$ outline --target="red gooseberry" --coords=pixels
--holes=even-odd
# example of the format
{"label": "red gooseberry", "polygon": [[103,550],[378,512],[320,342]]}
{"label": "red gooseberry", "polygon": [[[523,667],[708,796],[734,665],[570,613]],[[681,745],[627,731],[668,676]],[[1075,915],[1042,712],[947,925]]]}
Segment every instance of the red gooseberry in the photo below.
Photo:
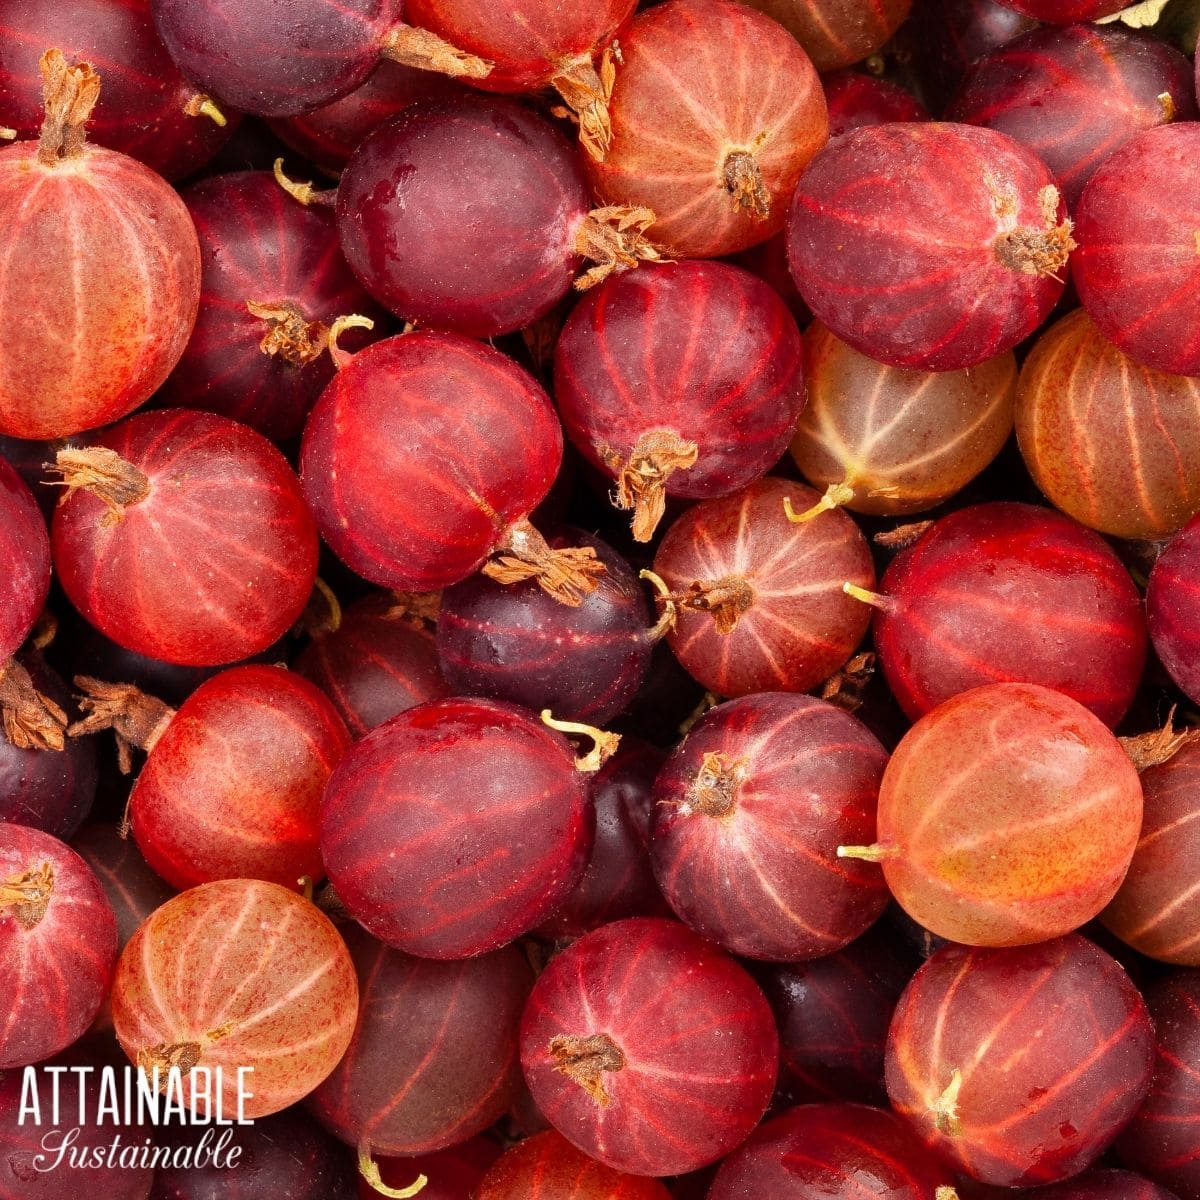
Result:
{"label": "red gooseberry", "polygon": [[1063,291],[1062,274],[1074,244],[1060,196],[1047,167],[1026,146],[991,130],[948,123],[894,123],[861,127],[838,137],[815,159],[796,188],[788,224],[790,266],[803,299],[826,327],[860,352],[891,365],[942,371],[973,366],[1014,347],[1043,321]]}
{"label": "red gooseberry", "polygon": [[785,503],[807,510],[821,499],[813,489],[768,476],[733,496],[705,501],[690,508],[667,530],[655,559],[655,569],[672,593],[679,611],[677,627],[666,639],[681,663],[700,683],[717,695],[736,696],[762,691],[807,691],[844,665],[866,632],[869,615],[842,590],[844,579],[870,588],[875,573],[868,543],[850,517],[836,510],[818,519],[799,523],[788,520]]}
{"label": "red gooseberry", "polygon": [[69,5],[53,0],[1,0],[0,11],[0,113],[21,139],[37,138],[42,119],[41,82],[37,61],[47,47],[59,47],[68,59],[102,64],[103,92],[88,123],[89,138],[96,144],[131,156],[172,181],[202,168],[229,139],[241,121],[238,112],[219,110],[181,74],[155,32],[148,0],[74,0]]}
{"label": "red gooseberry", "polygon": [[684,262],[611,277],[576,306],[560,335],[555,354],[555,397],[568,437],[590,463],[616,480],[615,504],[633,512],[634,539],[649,542],[662,516],[667,495],[696,499],[729,494],[755,481],[776,463],[789,441],[805,401],[801,338],[791,314],[772,288],[748,272],[724,263]]}
{"label": "red gooseberry", "polygon": [[603,570],[591,548],[552,550],[527,520],[549,491],[561,463],[562,433],[547,395],[528,373],[494,349],[454,334],[420,331],[375,343],[350,359],[329,385],[310,414],[300,455],[304,494],[328,543],[341,560],[373,583],[414,592],[435,591],[467,577],[481,567],[502,583],[534,578],[555,597],[575,605]]}
{"label": "red gooseberry", "polygon": [[1053,504],[1088,527],[1120,538],[1157,540],[1172,534],[1200,509],[1200,380],[1166,373],[1137,361],[1114,346],[1084,311],[1078,309],[1042,332],[1026,359],[1019,378],[1015,420],[1020,450],[1035,482]]}
{"label": "red gooseberry", "polygon": [[1156,653],[1178,687],[1195,703],[1200,703],[1200,563],[1200,514],[1189,522],[1163,549],[1150,573],[1146,597],[1147,614],[1150,634]]}
{"label": "red gooseberry", "polygon": [[319,540],[295,475],[281,453],[256,431],[218,414],[173,410],[140,413],[88,439],[86,447],[62,449],[57,456],[57,472],[67,491],[56,510],[51,530],[55,570],[68,597],[85,619],[118,644],[153,658],[189,665],[219,665],[252,656],[274,643],[298,618],[312,592]]}
{"label": "red gooseberry", "polygon": [[656,1176],[689,1172],[715,1161],[745,1140],[766,1109],[777,1075],[778,1039],[771,1012],[761,991],[744,969],[684,926],[657,918],[635,918],[609,924],[579,939],[553,959],[534,985],[521,1025],[521,1062],[534,1101],[556,1129],[591,1157],[619,1171]]}
{"label": "red gooseberry", "polygon": [[321,804],[321,846],[329,878],[343,904],[360,923],[387,944],[427,958],[464,958],[502,945],[539,925],[569,896],[583,874],[593,841],[594,815],[587,803],[584,768],[594,769],[597,762],[576,761],[568,740],[517,706],[487,700],[449,699],[421,704],[389,720],[354,744],[330,779]]}
{"label": "red gooseberry", "polygon": [[59,50],[47,50],[41,61],[46,110],[40,141],[21,141],[0,150],[0,223],[8,239],[5,274],[0,282],[0,309],[12,313],[5,354],[0,362],[0,434],[35,439],[62,438],[118,419],[147,400],[167,376],[185,348],[199,305],[200,256],[194,226],[180,198],[162,178],[131,157],[84,142],[84,126],[100,92],[100,77],[86,64],[72,68]]}
{"label": "red gooseberry", "polygon": [[873,628],[875,646],[890,689],[903,710],[915,721],[952,696],[984,684],[1011,681],[1038,684],[1071,696],[1112,728],[1127,713],[1141,679],[1148,641],[1141,599],[1123,563],[1101,537],[1056,512],[1030,505],[998,502],[968,507],[936,521],[914,544],[897,555],[881,579],[881,596],[861,596],[876,606]]}
{"label": "red gooseberry", "polygon": [[650,852],[657,880],[673,910],[693,929],[739,956],[776,961],[810,960],[840,949],[864,932],[879,916],[888,902],[887,889],[867,864],[838,860],[836,848],[874,829],[876,797],[888,756],[878,741],[854,716],[823,700],[784,693],[761,693],[721,704],[701,717],[664,765],[655,782]]}
{"label": "red gooseberry", "polygon": [[129,1058],[154,1083],[165,1089],[172,1067],[183,1073],[180,1090],[184,1103],[201,1114],[217,1110],[253,1119],[282,1110],[311,1092],[336,1066],[352,1040],[359,990],[349,954],[333,923],[308,900],[278,885],[255,880],[223,880],[193,888],[168,901],[143,923],[120,955],[112,992],[112,1016],[116,1035]]}
{"label": "red gooseberry", "polygon": [[[1100,1168],[1087,1171],[1067,1181],[1039,1188],[1034,1194],[1038,1200],[1181,1200],[1178,1196],[1143,1177],[1124,1170]],[[982,1185],[959,1190],[963,1200],[1010,1200],[1013,1194],[1010,1189],[996,1188]]]}
{"label": "red gooseberry", "polygon": [[970,1177],[1007,1188],[1066,1179],[1095,1161],[1137,1109],[1150,1085],[1155,1035],[1142,997],[1116,961],[1085,938],[1073,934],[1036,945],[998,950],[947,945],[918,970],[899,1001],[889,1035],[885,1075],[892,1104],[933,1151]]}
{"label": "red gooseberry", "polygon": [[827,139],[827,114],[819,80],[808,56],[778,23],[732,0],[669,0],[638,15],[620,38],[621,58],[608,106],[613,141],[604,160],[588,159],[585,164],[595,192],[609,203],[646,206],[656,218],[648,231],[656,242],[682,257],[703,258],[729,254],[763,241],[783,227],[788,199],[802,171]]}
{"label": "red gooseberry", "polygon": [[1142,820],[1142,793],[1137,771],[1122,746],[1097,717],[1072,698],[1039,685],[1015,682],[986,685],[956,695],[920,719],[902,740],[887,765],[879,795],[877,844],[869,848],[841,846],[837,854],[881,861],[890,890],[906,912],[933,934],[970,945],[1011,946],[1043,941],[1076,929],[1098,914],[1116,892],[1132,858]]}
{"label": "red gooseberry", "polygon": [[56,838],[40,830],[8,823],[0,823],[0,970],[5,980],[6,1010],[0,1024],[0,1069],[36,1063],[58,1053],[82,1035],[95,1017],[108,990],[117,953],[117,929],[112,907],[94,874],[80,856]]}
{"label": "red gooseberry", "polygon": [[1200,198],[1194,185],[1194,165],[1200,153],[1200,122],[1184,121],[1140,132],[1106,158],[1092,176],[1076,208],[1076,230],[1081,250],[1073,261],[1073,278],[1082,304],[1104,335],[1126,354],[1163,372],[1200,376],[1200,314],[1193,300],[1200,289],[1200,263],[1196,235],[1200,225]]}
{"label": "red gooseberry", "polygon": [[1036,20],[1058,24],[1069,24],[1096,20],[1113,14],[1125,7],[1124,0],[1003,0],[1007,6]]}
{"label": "red gooseberry", "polygon": [[851,70],[838,70],[823,76],[822,83],[829,112],[830,138],[835,137],[860,126],[895,122],[931,120],[930,115],[923,105],[902,87],[885,79]]}
{"label": "red gooseberry", "polygon": [[912,0],[749,0],[749,6],[775,19],[792,34],[808,54],[817,70],[823,73],[863,61],[885,45],[907,17],[912,6]]}

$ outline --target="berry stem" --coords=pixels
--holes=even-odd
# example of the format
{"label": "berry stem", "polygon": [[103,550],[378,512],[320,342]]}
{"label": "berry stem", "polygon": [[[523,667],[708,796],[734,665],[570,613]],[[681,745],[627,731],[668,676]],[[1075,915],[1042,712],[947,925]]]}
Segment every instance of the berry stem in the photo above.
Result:
{"label": "berry stem", "polygon": [[17,749],[61,751],[66,743],[64,733],[68,719],[66,713],[54,702],[37,691],[27,670],[14,658],[0,666],[0,720],[6,739]]}
{"label": "berry stem", "polygon": [[650,570],[643,569],[639,573],[640,578],[650,582],[655,591],[655,602],[662,605],[662,611],[657,622],[648,632],[647,636],[651,642],[657,642],[676,627],[677,609],[675,600],[667,586],[660,576]]}
{"label": "berry stem", "polygon": [[642,434],[626,460],[612,447],[603,448],[602,455],[606,464],[616,477],[616,491],[614,502],[618,508],[633,511],[632,530],[635,541],[649,542],[666,509],[666,482],[675,471],[689,469],[698,460],[698,446],[671,429],[654,429]]}
{"label": "berry stem", "polygon": [[367,1184],[380,1195],[398,1200],[407,1200],[418,1195],[427,1185],[429,1179],[423,1174],[419,1174],[414,1182],[406,1188],[400,1189],[392,1188],[384,1183],[378,1167],[371,1154],[369,1147],[364,1146],[359,1148],[357,1161],[359,1173]]}
{"label": "berry stem", "polygon": [[298,623],[299,628],[311,637],[319,637],[334,633],[341,627],[343,612],[341,604],[332,588],[318,575],[314,580],[313,590]]}
{"label": "berry stem", "polygon": [[582,772],[591,773],[596,771],[616,752],[622,736],[582,723],[558,720],[554,718],[550,709],[544,709],[540,714],[541,721],[550,728],[562,733],[576,735],[592,739],[593,747],[589,753],[575,760],[576,769]]}
{"label": "berry stem", "polygon": [[340,336],[348,329],[353,328],[374,329],[374,320],[358,314],[348,314],[335,319],[328,332],[327,339],[329,353],[336,369],[340,371],[353,358],[353,353],[342,349],[339,343]]}
{"label": "berry stem", "polygon": [[0,140],[15,140],[17,137],[17,130],[6,127],[0,127]]}
{"label": "berry stem", "polygon": [[838,845],[837,850],[837,857],[856,859],[869,862],[877,863],[900,856],[901,852],[899,847],[877,843],[869,846],[852,846]]}
{"label": "berry stem", "polygon": [[101,80],[90,63],[69,64],[61,50],[50,48],[40,57],[39,68],[43,83],[44,118],[39,139],[38,161],[45,166],[54,166],[81,155],[84,149],[86,124],[99,98]]}
{"label": "berry stem", "polygon": [[227,126],[227,118],[211,97],[203,93],[197,92],[184,105],[184,113],[191,117],[205,116],[222,129]]}
{"label": "berry stem", "polygon": [[963,1081],[961,1071],[955,1068],[951,1074],[950,1081],[933,1105],[930,1110],[934,1118],[936,1128],[943,1134],[954,1137],[961,1136],[962,1128],[959,1112],[959,1098]]}
{"label": "berry stem", "polygon": [[379,47],[382,56],[412,68],[433,72],[456,78],[485,79],[492,72],[493,64],[487,60],[460,50],[449,42],[428,30],[401,24],[390,30]]}
{"label": "berry stem", "polygon": [[886,611],[892,608],[894,603],[892,598],[871,591],[849,582],[844,582],[842,589],[844,593],[861,602],[881,610]]}
{"label": "berry stem", "polygon": [[597,558],[593,547],[574,547],[551,549],[543,537],[526,518],[511,525],[495,552],[501,556],[489,562],[482,569],[486,576],[506,585],[532,579],[553,598],[571,607],[579,607],[583,596],[593,591],[606,568]]}
{"label": "berry stem", "polygon": [[299,182],[291,180],[283,171],[283,157],[275,159],[273,166],[274,177],[279,186],[301,204],[307,206],[315,204],[330,206],[336,204],[337,188],[316,190],[311,182]]}
{"label": "berry stem", "polygon": [[805,523],[814,519],[823,513],[852,502],[855,497],[855,490],[846,482],[830,484],[818,502],[803,512],[797,513],[792,504],[790,497],[785,497],[783,504],[787,520],[793,523]]}

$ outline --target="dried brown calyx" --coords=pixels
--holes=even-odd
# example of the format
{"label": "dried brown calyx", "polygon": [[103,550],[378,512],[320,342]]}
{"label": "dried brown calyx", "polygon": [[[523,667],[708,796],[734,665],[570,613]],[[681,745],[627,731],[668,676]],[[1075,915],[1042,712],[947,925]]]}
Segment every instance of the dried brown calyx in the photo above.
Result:
{"label": "dried brown calyx", "polygon": [[1162,729],[1139,735],[1124,737],[1118,739],[1139,774],[1152,767],[1161,765],[1169,761],[1185,746],[1200,739],[1200,728],[1176,730],[1174,724],[1175,706],[1172,706]]}
{"label": "dried brown calyx", "polygon": [[961,1136],[962,1128],[959,1110],[959,1098],[963,1080],[961,1072],[955,1068],[947,1086],[930,1107],[930,1111],[938,1131],[948,1136]]}
{"label": "dried brown calyx", "polygon": [[294,302],[286,301],[278,303],[248,300],[245,307],[251,314],[266,324],[266,329],[260,341],[260,350],[271,357],[278,357],[301,368],[315,360],[329,348],[329,326],[318,320],[310,321]]}
{"label": "dried brown calyx", "polygon": [[383,1180],[378,1166],[372,1156],[372,1151],[369,1145],[359,1146],[357,1162],[359,1172],[364,1181],[377,1193],[392,1200],[410,1200],[424,1190],[428,1183],[428,1177],[419,1173],[411,1185],[400,1189],[390,1187]]}
{"label": "dried brown calyx", "polygon": [[641,261],[660,262],[669,260],[669,253],[647,239],[646,232],[658,218],[650,208],[629,206],[608,206],[592,210],[584,217],[575,235],[574,248],[579,256],[596,264],[575,280],[575,288],[581,291],[588,290],[613,274],[637,267]]}
{"label": "dried brown calyx", "polygon": [[[998,236],[994,244],[996,257],[1005,266],[1020,273],[1059,279],[1071,253],[1076,247],[1072,234],[1073,225],[1069,218],[1058,219],[1059,192],[1052,184],[1040,189],[1038,197],[1043,219],[1043,227],[1019,226]],[[998,201],[997,208],[1003,213],[1003,201]]]}
{"label": "dried brown calyx", "polygon": [[601,456],[616,478],[615,505],[624,510],[633,510],[632,530],[635,541],[646,542],[650,540],[665,511],[666,499],[665,483],[675,471],[688,469],[696,463],[698,456],[698,444],[682,438],[677,432],[667,429],[655,429],[642,434],[626,459],[614,448],[606,446],[601,449]]}
{"label": "dried brown calyx", "polygon": [[35,928],[46,915],[54,887],[55,875],[52,863],[44,862],[38,866],[19,875],[0,881],[0,912],[8,911],[26,931]]}
{"label": "dried brown calyx", "polygon": [[579,607],[584,595],[594,590],[605,568],[592,547],[572,547],[553,549],[526,518],[511,525],[495,552],[498,556],[481,568],[484,574],[502,584],[510,584],[532,579],[553,598],[571,607]]}
{"label": "dried brown calyx", "polygon": [[84,149],[86,124],[99,98],[101,82],[91,63],[70,64],[60,49],[46,49],[39,62],[43,86],[44,117],[39,140],[38,159],[43,165],[52,166],[79,156]]}
{"label": "dried brown calyx", "polygon": [[15,748],[27,750],[61,751],[65,744],[65,732],[68,722],[67,714],[52,700],[38,692],[27,670],[14,658],[0,665],[0,724],[7,739]]}
{"label": "dried brown calyx", "polygon": [[199,1064],[203,1046],[198,1042],[181,1042],[179,1043],[161,1043],[140,1049],[136,1053],[136,1066],[150,1079],[154,1081],[157,1070],[157,1087],[160,1092],[166,1090],[169,1072],[175,1068],[186,1074]]}
{"label": "dried brown calyx", "polygon": [[852,657],[843,668],[836,672],[824,683],[821,695],[823,699],[852,714],[862,705],[865,691],[874,673],[876,657],[873,653],[865,652]]}
{"label": "dried brown calyx", "polygon": [[709,752],[704,755],[701,766],[682,806],[689,812],[717,818],[729,817],[735,811],[738,786],[746,776],[746,762],[744,758],[732,759],[722,752]]}
{"label": "dried brown calyx", "polygon": [[79,707],[85,715],[67,729],[68,734],[73,737],[91,734],[110,729],[114,732],[118,748],[118,764],[122,774],[129,774],[132,764],[132,746],[149,752],[162,736],[176,711],[165,703],[130,684],[110,683],[86,676],[75,676],[74,683],[81,692]]}
{"label": "dried brown calyx", "polygon": [[730,634],[736,627],[742,615],[752,607],[755,599],[752,585],[742,576],[727,576],[713,581],[693,581],[685,592],[674,596],[675,603],[681,608],[710,613],[713,618],[718,634]]}
{"label": "dried brown calyx", "polygon": [[876,544],[888,549],[901,550],[915,544],[935,522],[931,520],[907,523],[896,527],[889,531],[883,531],[874,535],[873,540]]}
{"label": "dried brown calyx", "polygon": [[766,219],[771,213],[771,199],[763,180],[760,166],[752,151],[738,150],[727,155],[722,168],[722,179],[724,188],[730,195],[736,207],[759,219]]}
{"label": "dried brown calyx", "polygon": [[562,65],[549,82],[558,92],[566,106],[565,114],[578,122],[580,142],[586,153],[596,161],[604,162],[612,140],[612,127],[608,108],[615,82],[619,50],[615,44],[602,53],[598,69],[589,56]]}
{"label": "dried brown calyx", "polygon": [[427,30],[405,25],[398,25],[388,33],[380,47],[381,55],[403,65],[452,77],[480,79],[488,77],[493,68],[493,63],[478,56],[462,51],[446,40]]}
{"label": "dried brown calyx", "polygon": [[606,1084],[606,1075],[620,1072],[627,1065],[624,1053],[608,1034],[596,1034],[588,1036],[559,1035],[551,1040],[548,1047],[555,1069],[577,1083],[600,1107],[608,1107],[612,1098]]}
{"label": "dried brown calyx", "polygon": [[393,603],[384,616],[389,620],[403,620],[417,628],[427,628],[435,625],[439,614],[442,595],[440,591],[427,593],[407,592],[392,590]]}
{"label": "dried brown calyx", "polygon": [[618,749],[622,735],[603,730],[583,723],[557,720],[549,709],[544,709],[540,714],[540,719],[547,727],[567,735],[583,737],[592,740],[592,748],[587,754],[577,757],[575,761],[576,769],[588,773],[597,771]]}
{"label": "dried brown calyx", "polygon": [[105,447],[95,447],[65,448],[57,452],[55,464],[46,464],[46,469],[59,477],[48,482],[65,487],[67,499],[79,489],[88,491],[104,502],[109,510],[103,519],[104,525],[112,525],[122,521],[126,508],[145,499],[151,493],[149,477],[134,465],[125,461],[114,451]]}
{"label": "dried brown calyx", "polygon": [[184,106],[184,113],[191,117],[206,117],[223,129],[227,124],[227,119],[222,111],[210,96],[200,92],[196,92],[187,101]]}

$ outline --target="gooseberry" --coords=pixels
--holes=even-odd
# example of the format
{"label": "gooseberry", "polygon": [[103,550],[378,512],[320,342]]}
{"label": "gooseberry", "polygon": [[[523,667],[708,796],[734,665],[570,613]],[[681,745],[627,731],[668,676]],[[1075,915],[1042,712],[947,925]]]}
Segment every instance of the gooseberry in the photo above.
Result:
{"label": "gooseberry", "polygon": [[931,119],[926,108],[901,86],[884,79],[852,70],[838,70],[822,76],[822,84],[829,112],[830,138],[837,137],[851,129],[866,125],[908,121],[927,121]]}
{"label": "gooseberry", "polygon": [[1162,550],[1150,574],[1146,597],[1147,616],[1151,638],[1157,655],[1177,685],[1193,702],[1200,703],[1200,602],[1200,515],[1190,521]]}

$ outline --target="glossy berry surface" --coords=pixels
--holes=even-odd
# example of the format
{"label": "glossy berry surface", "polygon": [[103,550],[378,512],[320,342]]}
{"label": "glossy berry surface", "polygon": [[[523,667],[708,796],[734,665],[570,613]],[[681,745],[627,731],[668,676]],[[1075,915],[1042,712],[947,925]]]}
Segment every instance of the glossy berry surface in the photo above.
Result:
{"label": "glossy berry surface", "polygon": [[352,915],[379,939],[407,952],[433,958],[462,958],[501,946],[549,917],[581,878],[593,840],[593,815],[586,803],[585,780],[565,739],[516,706],[485,700],[453,699],[429,702],[400,714],[354,744],[329,782],[321,806],[321,846],[331,884]]}
{"label": "glossy berry surface", "polygon": [[915,544],[898,555],[880,580],[885,605],[876,611],[873,627],[876,649],[891,691],[910,718],[917,719],[950,697],[984,684],[1010,681],[1043,685],[1072,697],[1112,728],[1126,714],[1140,683],[1148,642],[1140,596],[1123,564],[1102,538],[1053,510],[1006,502],[967,507],[936,522]]}
{"label": "glossy berry surface", "polygon": [[0,557],[7,567],[0,579],[0,669],[11,658],[28,636],[46,600],[50,583],[50,550],[46,524],[29,488],[8,461],[0,457]]}
{"label": "glossy berry surface", "polygon": [[407,613],[395,598],[378,592],[361,599],[343,611],[337,629],[317,633],[292,664],[296,672],[318,686],[330,698],[353,737],[358,738],[399,713],[418,704],[444,697],[449,689],[439,670],[434,636],[423,621]]}
{"label": "glossy berry surface", "polygon": [[1112,345],[1085,312],[1076,310],[1041,333],[1021,369],[1016,408],[1016,429],[1021,452],[1035,482],[1055,506],[1093,529],[1121,538],[1159,540],[1178,530],[1200,507],[1200,380],[1166,373],[1139,362]]}
{"label": "glossy berry surface", "polygon": [[817,70],[824,73],[859,62],[875,53],[890,39],[908,15],[913,0],[754,0],[749,5],[779,22],[793,35],[810,57]]}
{"label": "glossy berry surface", "polygon": [[1005,0],[1007,6],[1036,20],[1058,24],[1069,24],[1079,22],[1094,21],[1119,11],[1122,6],[1121,0]]}
{"label": "glossy berry surface", "polygon": [[794,1107],[762,1125],[749,1140],[721,1165],[706,1200],[747,1200],[758,1195],[776,1200],[854,1200],[868,1196],[882,1200],[927,1200],[950,1182],[950,1171],[938,1163],[894,1114],[858,1104],[819,1104]]}
{"label": "glossy berry surface", "polygon": [[1116,892],[1132,857],[1142,819],[1142,795],[1137,773],[1122,747],[1100,720],[1076,701],[1039,685],[1001,682],[959,694],[928,713],[906,734],[888,764],[879,796],[878,842],[888,885],[904,909],[927,929],[948,939],[974,945],[1007,946],[1043,941],[1075,929],[1097,914]]}
{"label": "glossy berry surface", "polygon": [[569,439],[591,463],[617,481],[616,503],[634,511],[634,536],[648,541],[661,514],[664,494],[696,499],[729,494],[755,481],[774,465],[788,443],[805,401],[801,338],[791,314],[775,292],[755,276],[724,263],[683,262],[611,277],[576,305],[564,328],[555,352],[555,398]]}
{"label": "glossy berry surface", "polygon": [[450,964],[418,959],[381,944],[358,928],[347,928],[346,937],[360,982],[361,1004],[353,1039],[338,1066],[306,1102],[313,1113],[344,1142],[385,1155],[418,1155],[456,1145],[495,1121],[515,1098],[519,1076],[517,1034],[520,1016],[531,982],[531,972],[522,954],[512,947]]}
{"label": "glossy berry surface", "polygon": [[1183,54],[1146,33],[1119,25],[1066,25],[1033,30],[993,51],[975,66],[950,108],[951,119],[1000,131],[1027,145],[1051,168],[1069,207],[1073,210],[1087,181],[1099,165],[1135,133],[1175,120],[1195,120],[1196,106],[1189,65]]}
{"label": "glossy berry surface", "polygon": [[913,514],[931,508],[960,490],[995,458],[1012,431],[1017,372],[1014,356],[1006,352],[969,369],[939,372],[889,366],[862,355],[815,320],[804,333],[807,398],[790,451],[806,480],[819,490],[837,486],[838,503],[856,512],[886,515]]}
{"label": "glossy berry surface", "polygon": [[763,693],[722,704],[701,717],[664,765],[655,782],[650,851],[657,879],[674,911],[696,931],[739,956],[779,962],[816,958],[840,949],[863,933],[883,911],[889,895],[871,864],[838,858],[836,848],[872,836],[879,785],[887,759],[883,747],[854,716],[826,701],[784,693]]}
{"label": "glossy berry surface", "polygon": [[580,939],[554,958],[534,986],[521,1026],[521,1062],[535,1102],[556,1129],[591,1157],[615,1169],[645,1176],[683,1173],[711,1163],[742,1142],[761,1118],[772,1093],[777,1070],[778,1040],[771,1012],[759,988],[740,966],[680,924],[645,917],[612,923]]}
{"label": "glossy berry surface", "polygon": [[434,591],[471,575],[499,547],[512,523],[526,517],[548,493],[561,461],[562,435],[547,395],[523,369],[492,349],[454,334],[419,332],[378,342],[358,354],[339,372],[318,401],[306,427],[301,457],[301,473],[306,497],[326,541],[342,561],[373,583],[417,592]]}
{"label": "glossy berry surface", "polygon": [[[326,207],[301,205],[288,195],[268,172],[237,172],[211,177],[187,189],[183,197],[198,231],[202,266],[200,309],[195,329],[181,359],[157,398],[158,403],[221,413],[247,424],[276,441],[298,436],[313,404],[335,372],[327,347],[329,328],[337,318],[353,314],[382,321],[382,314],[355,279],[338,248],[335,219]],[[359,328],[342,333],[338,346],[347,351],[359,350],[370,338]]]}
{"label": "glossy berry surface", "polygon": [[929,121],[930,114],[920,102],[902,87],[889,81],[852,70],[837,70],[822,77],[822,84],[829,112],[830,138],[835,137],[864,125],[911,121]]}
{"label": "glossy berry surface", "polygon": [[647,206],[657,217],[648,235],[680,257],[703,258],[729,254],[763,241],[783,228],[789,196],[801,172],[827,139],[827,115],[818,77],[808,57],[777,23],[730,0],[671,0],[637,16],[620,38],[622,58],[609,106],[613,142],[604,160],[586,162],[593,189],[609,203]]}
{"label": "glossy berry surface", "polygon": [[297,480],[282,454],[256,431],[219,415],[180,410],[142,413],[87,439],[87,450],[63,452],[58,465],[69,492],[56,509],[52,529],[55,570],[70,600],[89,622],[117,643],[150,657],[187,665],[216,665],[249,657],[271,645],[295,622],[307,602],[315,578],[318,538]]}
{"label": "glossy berry surface", "polygon": [[[220,1067],[224,1113],[238,1112],[237,1067],[253,1067],[253,1097],[245,1097],[243,1115],[253,1119],[280,1111],[309,1093],[333,1070],[351,1042],[359,992],[350,956],[334,925],[310,901],[276,884],[251,880],[223,880],[192,889],[168,901],[141,926],[122,952],[113,985],[112,1012],[116,1035],[130,1060],[152,1076],[157,1067],[163,1087],[169,1066],[179,1066],[185,1076],[180,1087],[184,1102],[195,1111],[205,1112],[205,1088],[215,1093],[216,1077],[191,1076],[192,1067]],[[190,954],[181,962],[180,947],[187,945]]]}
{"label": "glossy berry surface", "polygon": [[[1076,227],[1080,250],[1073,263],[1073,277],[1081,302],[1104,335],[1130,356],[1163,372],[1200,376],[1200,316],[1191,300],[1200,286],[1200,257],[1196,250],[1195,230],[1200,227],[1200,200],[1194,187],[1192,169],[1200,150],[1200,122],[1184,121],[1141,132],[1108,157],[1093,175],[1076,209]],[[1148,204],[1141,188],[1151,187],[1154,199]]]}
{"label": "glossy berry surface", "polygon": [[677,627],[667,640],[675,656],[700,683],[717,695],[736,696],[762,691],[808,691],[846,663],[866,632],[870,614],[842,590],[844,582],[873,587],[874,569],[868,545],[850,516],[833,510],[805,523],[789,522],[783,504],[790,499],[796,512],[813,506],[821,497],[811,489],[769,476],[734,496],[706,501],[689,509],[667,530],[656,555],[655,570],[680,599]]}
{"label": "glossy berry surface", "polygon": [[1117,962],[1085,938],[1073,935],[1032,946],[1003,949],[943,948],[919,970],[901,998],[891,1027],[886,1065],[888,1090],[893,1105],[935,1152],[971,1178],[1006,1187],[1050,1183],[1075,1174],[1096,1160],[1137,1109],[1150,1085],[1155,1033],[1142,998]]}
{"label": "glossy berry surface", "polygon": [[[1039,1188],[1034,1194],[1038,1200],[1180,1200],[1177,1195],[1141,1176],[1124,1170],[1097,1168],[1060,1183]],[[1011,1200],[1012,1192],[1007,1189],[981,1187],[961,1191],[963,1200]]]}
{"label": "glossy berry surface", "polygon": [[788,226],[790,265],[804,301],[831,331],[864,354],[892,365],[943,371],[973,366],[1012,348],[1043,321],[1063,291],[1061,276],[1072,244],[1060,197],[1047,168],[1025,146],[993,131],[947,123],[895,123],[859,128],[833,140],[805,174],[794,195]]}
{"label": "glossy berry surface", "polygon": [[1200,563],[1200,516],[1188,523],[1168,544],[1159,556],[1151,572],[1146,597],[1147,615],[1151,638],[1157,655],[1177,685],[1196,703],[1200,703]]}
{"label": "glossy berry surface", "polygon": [[6,1013],[0,1028],[0,1070],[35,1063],[62,1051],[83,1034],[95,1016],[107,992],[116,960],[117,932],[112,909],[95,875],[78,855],[58,839],[37,829],[3,822],[0,826],[0,968],[6,981]]}

